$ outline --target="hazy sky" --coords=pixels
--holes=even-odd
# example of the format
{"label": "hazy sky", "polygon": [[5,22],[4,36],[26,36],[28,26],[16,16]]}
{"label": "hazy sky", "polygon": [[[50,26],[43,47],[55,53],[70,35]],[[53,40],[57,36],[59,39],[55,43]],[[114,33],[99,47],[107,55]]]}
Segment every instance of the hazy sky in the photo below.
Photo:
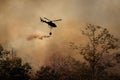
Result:
{"label": "hazy sky", "polygon": [[[120,22],[120,14],[119,16],[120,10],[120,0],[0,0],[0,43],[4,45],[7,48],[14,48],[18,55],[22,57],[24,59],[23,60],[31,62],[31,64],[35,65],[39,65],[44,63],[45,58],[51,54],[54,53],[60,53],[69,54],[71,53],[70,48],[69,48],[67,43],[71,41],[73,41],[77,43],[84,43],[85,41],[82,36],[80,31],[84,26],[85,24],[89,24],[89,23],[102,26],[108,28],[108,30],[117,37],[120,38],[120,31],[119,33],[120,27],[119,28]],[[40,22],[39,17],[46,17],[52,20],[61,18],[63,20],[55,23],[59,26],[57,28],[53,30],[53,34],[50,38],[46,38],[42,40],[36,39],[29,41],[27,41],[27,37],[33,34],[48,35],[49,31],[48,25]]]}

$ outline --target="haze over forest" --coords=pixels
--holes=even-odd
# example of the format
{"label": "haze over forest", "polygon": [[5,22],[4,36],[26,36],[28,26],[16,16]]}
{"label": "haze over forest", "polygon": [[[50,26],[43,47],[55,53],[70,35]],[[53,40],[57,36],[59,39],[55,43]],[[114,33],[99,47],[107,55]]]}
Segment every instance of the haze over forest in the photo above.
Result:
{"label": "haze over forest", "polygon": [[[93,24],[101,26],[107,28],[110,32],[111,33],[115,35],[115,37],[120,38],[120,14],[119,16],[120,10],[120,0],[70,0],[0,0],[0,43],[7,49],[11,49],[13,48],[16,53],[25,61],[30,62],[34,67],[38,67],[40,65],[44,64],[45,61],[47,57],[54,53],[59,53],[67,55],[72,55],[77,58],[78,54],[73,54],[69,47],[68,48],[68,43],[74,41],[72,42],[83,44],[87,41],[86,40],[81,34],[81,29],[83,29],[86,24]],[[55,23],[59,26],[57,28],[53,30],[53,35],[49,38],[48,38],[41,40],[37,39],[29,41],[28,42],[27,37],[33,34],[35,34],[48,35],[49,31],[48,25],[44,24],[40,22],[40,17],[46,17],[52,20],[61,18],[63,20]]]}

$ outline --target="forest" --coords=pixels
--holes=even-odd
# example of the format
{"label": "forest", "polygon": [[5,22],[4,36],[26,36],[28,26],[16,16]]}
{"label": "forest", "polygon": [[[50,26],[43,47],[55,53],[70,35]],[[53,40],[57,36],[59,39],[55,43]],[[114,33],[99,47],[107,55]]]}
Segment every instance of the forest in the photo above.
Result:
{"label": "forest", "polygon": [[85,44],[87,45],[81,45],[77,43],[73,42],[67,42],[70,44],[66,46],[69,46],[73,51],[77,51],[76,53],[82,56],[84,61],[78,60],[72,56],[64,56],[60,53],[53,54],[47,59],[49,62],[49,64],[44,65],[40,67],[39,68],[37,71],[34,71],[30,63],[24,62],[23,61],[21,57],[17,56],[17,53],[14,53],[11,49],[11,51],[4,48],[2,44],[0,44],[0,80],[120,80],[120,52],[119,39],[117,38],[109,32],[109,30],[103,27],[95,25],[89,24],[90,25],[86,25],[86,27],[81,32],[88,40],[89,41]]}

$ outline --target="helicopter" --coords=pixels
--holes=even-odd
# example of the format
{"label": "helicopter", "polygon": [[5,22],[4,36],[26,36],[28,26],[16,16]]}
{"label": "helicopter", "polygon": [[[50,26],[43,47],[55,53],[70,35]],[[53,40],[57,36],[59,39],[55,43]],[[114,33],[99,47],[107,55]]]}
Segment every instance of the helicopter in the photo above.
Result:
{"label": "helicopter", "polygon": [[48,24],[49,28],[50,28],[50,32],[49,35],[52,35],[51,29],[52,31],[52,29],[57,27],[57,25],[53,22],[60,21],[63,19],[51,20],[45,17],[43,18],[40,17],[40,21],[44,23]]}

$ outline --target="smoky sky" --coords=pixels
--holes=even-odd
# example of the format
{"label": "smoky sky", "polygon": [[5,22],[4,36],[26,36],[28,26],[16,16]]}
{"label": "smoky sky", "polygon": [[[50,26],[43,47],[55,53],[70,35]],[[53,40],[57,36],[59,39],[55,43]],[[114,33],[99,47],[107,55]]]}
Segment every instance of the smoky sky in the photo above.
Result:
{"label": "smoky sky", "polygon": [[[9,49],[14,48],[14,49],[19,56],[21,56],[24,61],[29,61],[33,66],[37,66],[43,64],[44,64],[44,60],[50,55],[53,53],[60,54],[71,54],[72,52],[69,48],[67,43],[72,41],[78,43],[85,43],[86,41],[81,34],[81,29],[84,28],[85,24],[89,24],[89,23],[101,26],[108,28],[109,31],[117,37],[120,38],[119,32],[120,28],[119,26],[120,24],[120,14],[119,16],[120,10],[120,1],[118,0],[68,0],[0,0],[0,42],[5,48]],[[52,20],[57,19],[62,19],[62,21],[56,23],[58,27],[57,28],[53,30],[53,35],[49,38],[42,40],[37,39],[29,41],[26,40],[29,35],[36,34],[41,34],[46,35],[49,33],[49,29],[47,24],[41,23],[39,19],[41,17],[46,17]],[[75,53],[74,56],[76,55]]]}

